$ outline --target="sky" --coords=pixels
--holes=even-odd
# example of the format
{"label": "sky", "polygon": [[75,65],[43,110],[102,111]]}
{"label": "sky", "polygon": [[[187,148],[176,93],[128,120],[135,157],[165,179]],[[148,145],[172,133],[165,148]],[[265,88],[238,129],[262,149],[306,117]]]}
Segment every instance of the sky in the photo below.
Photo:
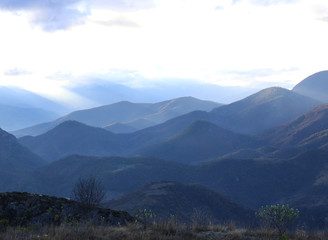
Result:
{"label": "sky", "polygon": [[139,88],[165,81],[210,83],[225,86],[261,87],[278,86],[291,88],[306,77],[318,71],[327,70],[328,42],[328,0],[323,0],[0,0],[0,86],[16,86],[51,97],[72,95],[69,89],[75,86],[92,83],[100,79]]}

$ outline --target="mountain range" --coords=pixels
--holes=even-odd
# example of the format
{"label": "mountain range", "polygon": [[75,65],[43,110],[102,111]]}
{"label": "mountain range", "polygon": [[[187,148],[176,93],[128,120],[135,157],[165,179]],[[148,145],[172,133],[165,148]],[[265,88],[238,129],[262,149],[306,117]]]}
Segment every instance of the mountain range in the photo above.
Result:
{"label": "mountain range", "polygon": [[174,99],[157,103],[133,103],[125,101],[90,109],[76,111],[50,122],[41,124],[16,131],[12,133],[19,137],[28,135],[33,136],[39,135],[52,129],[59,124],[69,120],[74,120],[95,127],[103,127],[106,129],[116,133],[121,133],[132,132],[158,124],[175,117],[197,110],[209,111],[216,107],[222,106],[220,104],[209,101],[205,101],[190,97],[181,97],[183,98]]}
{"label": "mountain range", "polygon": [[[160,157],[192,163],[202,161],[235,151],[248,146],[255,147],[251,144],[257,142],[242,134],[249,133],[256,133],[287,122],[318,105],[317,101],[282,88],[268,88],[235,103],[218,107],[209,112],[203,111],[194,111],[171,119],[163,123],[128,134],[114,134],[110,132],[106,133],[93,127],[71,122],[69,126],[64,122],[48,132],[34,137],[29,136],[20,138],[19,142],[50,162],[70,154],[82,154],[101,156],[115,155],[120,156],[149,156]],[[85,111],[86,116],[97,116],[100,114],[91,114]],[[103,110],[95,109],[106,116]],[[135,117],[134,111],[127,113]],[[120,106],[122,102],[114,106]],[[78,112],[71,115],[81,114]],[[97,132],[102,132],[101,136]]]}
{"label": "mountain range", "polygon": [[[1,131],[0,143],[1,191],[11,190],[32,192],[66,197],[70,197],[73,186],[82,177],[97,176],[103,183],[108,206],[116,207],[133,211],[144,206],[155,209],[165,218],[163,205],[170,206],[170,210],[187,221],[193,214],[192,209],[201,209],[206,216],[210,212],[218,222],[229,218],[233,220],[239,211],[241,219],[247,219],[248,213],[264,205],[279,203],[288,203],[294,207],[300,208],[304,215],[300,217],[299,224],[306,227],[324,226],[325,217],[328,212],[327,158],[328,106],[312,96],[304,96],[296,92],[281,88],[275,87],[262,90],[250,96],[231,104],[214,106],[214,110],[194,111],[178,100],[199,102],[188,97],[154,104],[136,104],[128,102],[122,102],[89,110],[72,113],[66,116],[86,116],[85,120],[101,126],[90,126],[75,120],[65,119],[60,123],[52,122],[51,129],[47,131],[48,123],[43,124],[45,133],[35,136],[27,136],[17,139],[6,131]],[[122,128],[126,133],[114,133],[107,129]],[[311,78],[311,84],[304,87],[311,89],[319,83]],[[144,128],[136,131],[135,126],[126,123],[141,124]],[[113,118],[117,123],[104,125],[108,118]],[[150,121],[155,125],[147,127]],[[181,112],[178,106],[185,109]]]}

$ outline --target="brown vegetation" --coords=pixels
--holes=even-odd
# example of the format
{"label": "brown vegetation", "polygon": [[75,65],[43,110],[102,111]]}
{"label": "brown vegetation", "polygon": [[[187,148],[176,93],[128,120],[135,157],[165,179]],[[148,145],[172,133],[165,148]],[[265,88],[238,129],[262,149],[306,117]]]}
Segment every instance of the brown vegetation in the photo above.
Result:
{"label": "brown vegetation", "polygon": [[[237,228],[231,223],[224,225],[215,225],[199,226],[195,225],[189,226],[179,224],[174,221],[155,223],[145,230],[141,224],[131,224],[127,226],[118,227],[104,226],[97,226],[90,224],[69,224],[58,226],[51,226],[39,228],[36,224],[25,228],[7,228],[0,232],[0,239],[8,240],[15,239],[21,239],[28,240],[32,239],[55,240],[69,240],[73,239],[80,240],[102,240],[106,239],[113,240],[150,240],[154,239],[163,240],[203,240],[207,239],[226,240],[273,240],[278,239],[278,234],[272,230],[264,228],[258,229]],[[312,239],[321,240],[328,239],[328,232],[320,232],[310,233],[303,230],[297,230],[288,234],[288,239],[293,240],[308,240]]]}

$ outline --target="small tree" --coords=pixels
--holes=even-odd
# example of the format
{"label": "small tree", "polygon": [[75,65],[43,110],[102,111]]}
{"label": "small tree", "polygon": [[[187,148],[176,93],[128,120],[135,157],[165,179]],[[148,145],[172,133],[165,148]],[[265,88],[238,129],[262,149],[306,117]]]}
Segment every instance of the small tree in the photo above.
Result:
{"label": "small tree", "polygon": [[73,191],[74,199],[79,202],[89,207],[95,206],[99,206],[103,199],[104,199],[105,195],[104,187],[100,181],[93,177],[88,177],[90,178],[79,178],[78,182],[74,185]]}
{"label": "small tree", "polygon": [[297,209],[290,208],[289,205],[282,205],[276,204],[278,205],[274,205],[263,207],[262,206],[256,214],[255,212],[255,215],[278,230],[279,235],[280,239],[286,239],[287,237],[285,234],[287,230],[291,225],[295,223],[295,219],[299,216],[299,210]]}
{"label": "small tree", "polygon": [[151,225],[151,224],[154,220],[156,216],[154,212],[152,210],[144,209],[139,209],[135,215],[135,218],[141,222],[146,230],[147,226]]}

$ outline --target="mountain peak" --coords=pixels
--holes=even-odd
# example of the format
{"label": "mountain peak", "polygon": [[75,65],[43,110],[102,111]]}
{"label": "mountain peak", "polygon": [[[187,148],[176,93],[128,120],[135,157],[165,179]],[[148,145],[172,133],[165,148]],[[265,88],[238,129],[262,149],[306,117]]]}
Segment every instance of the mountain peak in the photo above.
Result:
{"label": "mountain peak", "polygon": [[253,102],[253,103],[257,103],[261,104],[264,102],[271,101],[278,98],[290,96],[288,95],[295,95],[294,93],[287,89],[279,87],[271,87],[262,90],[252,95],[245,99],[245,100],[247,99]]}
{"label": "mountain peak", "polygon": [[319,104],[319,102],[313,99],[280,87],[272,87],[260,91],[246,98],[228,105],[223,106],[215,109],[211,112],[212,116],[213,122],[224,128],[238,132],[245,133],[256,133],[285,123],[303,114]]}
{"label": "mountain peak", "polygon": [[293,89],[294,92],[310,97],[319,101],[323,103],[328,103],[328,71],[322,71],[311,75],[296,85]]}

